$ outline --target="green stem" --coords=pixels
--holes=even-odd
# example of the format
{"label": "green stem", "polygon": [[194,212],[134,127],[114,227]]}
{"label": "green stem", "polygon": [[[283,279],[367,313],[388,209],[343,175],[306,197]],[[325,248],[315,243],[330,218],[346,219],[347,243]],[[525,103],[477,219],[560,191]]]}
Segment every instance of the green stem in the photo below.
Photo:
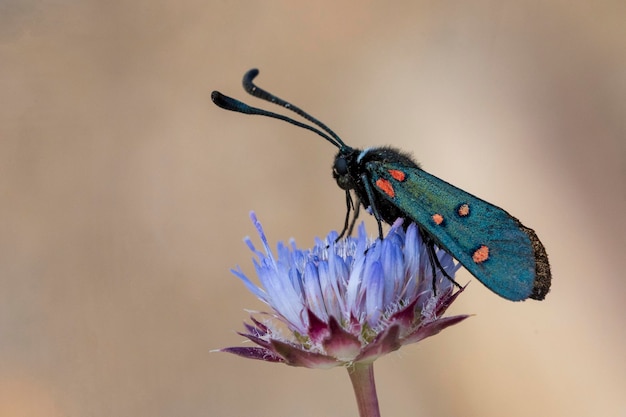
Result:
{"label": "green stem", "polygon": [[358,406],[360,417],[380,417],[380,414],[375,384],[373,368],[373,362],[369,362],[365,363],[357,363],[347,369],[348,370],[355,394]]}

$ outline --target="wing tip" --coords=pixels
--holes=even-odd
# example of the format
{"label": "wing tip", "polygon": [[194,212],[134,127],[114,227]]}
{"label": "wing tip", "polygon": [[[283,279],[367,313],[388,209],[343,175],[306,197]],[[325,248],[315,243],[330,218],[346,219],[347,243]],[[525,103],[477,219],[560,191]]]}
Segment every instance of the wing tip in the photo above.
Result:
{"label": "wing tip", "polygon": [[551,271],[547,253],[544,246],[538,238],[534,230],[526,227],[520,224],[520,228],[525,232],[530,239],[535,259],[535,279],[533,283],[533,288],[529,298],[536,300],[543,300],[550,291],[551,283]]}

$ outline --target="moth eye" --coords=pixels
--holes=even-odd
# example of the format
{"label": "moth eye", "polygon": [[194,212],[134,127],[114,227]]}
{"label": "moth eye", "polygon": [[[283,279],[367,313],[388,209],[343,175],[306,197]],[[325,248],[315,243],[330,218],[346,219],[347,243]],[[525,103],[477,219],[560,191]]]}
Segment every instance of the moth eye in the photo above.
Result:
{"label": "moth eye", "polygon": [[333,167],[333,175],[339,187],[344,190],[349,190],[354,189],[354,184],[349,172],[348,168],[348,164],[345,158],[340,156],[335,159]]}
{"label": "moth eye", "polygon": [[343,176],[347,174],[348,172],[348,166],[347,162],[344,158],[340,157],[339,157],[335,159],[335,160],[333,168],[333,171],[336,176]]}

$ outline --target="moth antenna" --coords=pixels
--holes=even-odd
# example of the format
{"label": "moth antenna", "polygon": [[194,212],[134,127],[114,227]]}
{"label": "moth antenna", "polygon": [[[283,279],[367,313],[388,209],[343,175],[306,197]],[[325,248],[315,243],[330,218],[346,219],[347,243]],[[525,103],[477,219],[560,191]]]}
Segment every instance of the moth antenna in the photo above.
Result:
{"label": "moth antenna", "polygon": [[214,103],[221,108],[239,113],[253,115],[259,115],[285,121],[291,124],[311,131],[316,133],[340,149],[341,145],[328,135],[322,131],[314,127],[295,120],[286,116],[254,107],[248,105],[240,101],[225,95],[217,91],[212,91],[211,98]]}
{"label": "moth antenna", "polygon": [[345,144],[335,132],[323,123],[298,107],[278,97],[259,87],[252,82],[259,74],[259,69],[250,69],[244,76],[242,82],[244,88],[250,95],[280,106],[295,113],[314,124],[330,135],[336,141],[335,145],[339,148],[347,148]]}

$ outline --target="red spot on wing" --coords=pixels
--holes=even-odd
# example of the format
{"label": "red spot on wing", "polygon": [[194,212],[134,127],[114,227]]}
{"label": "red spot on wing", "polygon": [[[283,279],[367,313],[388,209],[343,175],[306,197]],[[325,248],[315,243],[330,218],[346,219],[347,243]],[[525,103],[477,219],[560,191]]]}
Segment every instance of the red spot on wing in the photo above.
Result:
{"label": "red spot on wing", "polygon": [[432,218],[435,223],[435,224],[440,225],[443,223],[444,219],[442,215],[437,213],[433,215]]}
{"label": "red spot on wing", "polygon": [[485,261],[489,258],[489,249],[487,246],[483,245],[480,248],[475,251],[472,257],[473,261],[476,263],[481,263]]}
{"label": "red spot on wing", "polygon": [[470,210],[469,207],[469,205],[465,203],[460,206],[459,205],[458,212],[459,216],[464,217],[468,215]]}
{"label": "red spot on wing", "polygon": [[376,182],[376,186],[391,198],[395,197],[395,192],[392,185],[388,180],[380,178]]}
{"label": "red spot on wing", "polygon": [[398,181],[403,181],[406,179],[406,175],[403,171],[392,169],[388,170],[388,171],[392,177]]}

